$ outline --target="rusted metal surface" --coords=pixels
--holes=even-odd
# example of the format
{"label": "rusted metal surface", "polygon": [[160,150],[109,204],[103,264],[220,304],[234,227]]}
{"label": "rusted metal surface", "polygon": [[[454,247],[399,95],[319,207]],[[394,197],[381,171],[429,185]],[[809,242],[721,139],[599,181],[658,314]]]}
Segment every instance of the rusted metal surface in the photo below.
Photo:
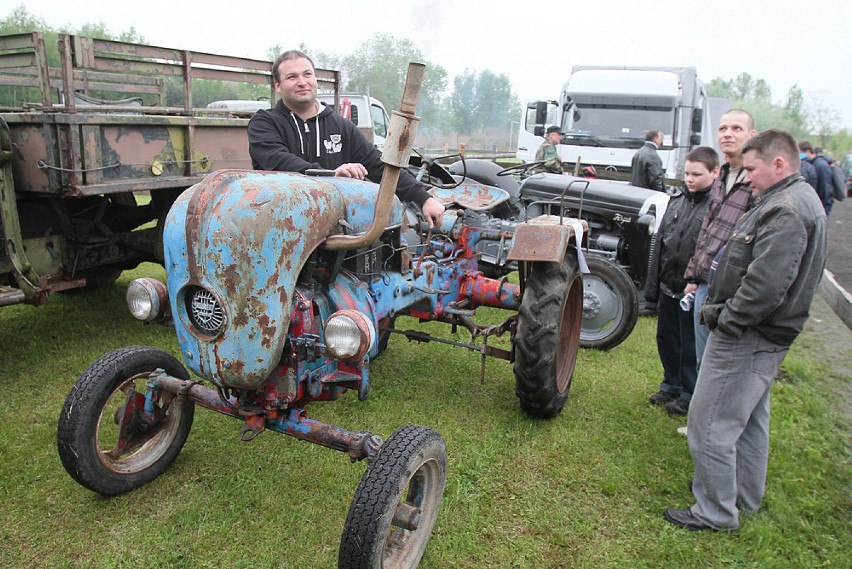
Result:
{"label": "rusted metal surface", "polygon": [[[87,285],[87,278],[107,277],[144,261],[163,262],[158,224],[180,191],[202,181],[205,175],[218,169],[251,168],[246,129],[249,120],[196,108],[192,98],[192,83],[200,79],[266,86],[273,102],[276,95],[271,85],[271,62],[62,34],[58,35],[59,67],[49,67],[43,34],[38,32],[0,37],[0,90],[6,96],[0,116],[9,126],[11,170],[7,203],[22,209],[20,230],[6,222],[4,236],[15,241],[17,252],[30,251],[30,262],[21,261],[13,274],[12,264],[0,254],[0,287],[4,287],[0,304],[19,303],[22,291],[25,303],[46,303],[48,292]],[[322,88],[338,92],[339,71],[316,69]],[[183,98],[166,102],[166,85],[183,91]],[[150,204],[130,194],[144,191],[150,195]],[[31,269],[33,274],[21,279]]]}
{"label": "rusted metal surface", "polygon": [[486,306],[513,310],[517,310],[520,304],[521,294],[519,285],[511,283],[506,279],[499,280],[488,278],[477,272],[471,275],[466,275],[461,284],[460,294],[464,298],[468,298],[476,306]]}
{"label": "rusted metal surface", "polygon": [[588,225],[584,220],[548,215],[543,215],[528,222],[519,224],[515,227],[514,236],[507,257],[509,261],[515,260],[561,262],[564,258],[569,243],[575,235],[575,230],[571,225],[578,224],[587,231]]}
{"label": "rusted metal surface", "polygon": [[[197,374],[223,386],[252,389],[261,384],[277,365],[287,337],[292,296],[297,276],[310,254],[344,215],[344,204],[340,193],[324,181],[291,174],[236,171],[218,171],[182,195],[170,211],[164,231],[165,259],[168,268],[172,308],[182,352],[188,364]],[[209,290],[222,306],[229,333],[211,337],[192,324],[183,295],[190,286]]]}
{"label": "rusted metal surface", "polygon": [[419,96],[425,69],[424,65],[411,63],[408,68],[400,112],[392,112],[391,122],[382,157],[385,166],[379,188],[374,218],[370,226],[362,235],[354,236],[335,235],[329,237],[323,247],[331,250],[355,249],[373,243],[385,229],[385,223],[391,210],[401,169],[407,166],[414,140],[418,119],[414,114],[416,110],[416,101]]}
{"label": "rusted metal surface", "polygon": [[499,188],[471,182],[465,182],[452,189],[436,188],[432,190],[432,196],[446,207],[453,205],[476,211],[487,211],[508,200],[510,196],[505,190]]}
{"label": "rusted metal surface", "polygon": [[[153,389],[162,390],[170,394],[186,397],[202,407],[236,418],[246,420],[248,424],[289,435],[293,437],[346,453],[354,460],[358,460],[375,456],[382,445],[382,439],[368,432],[355,432],[310,419],[302,408],[293,408],[282,414],[268,411],[259,408],[251,409],[224,401],[216,390],[203,386],[197,382],[178,379],[161,372],[156,372],[149,378]],[[144,399],[139,393],[129,398],[124,410],[124,415],[136,415],[140,412]]]}

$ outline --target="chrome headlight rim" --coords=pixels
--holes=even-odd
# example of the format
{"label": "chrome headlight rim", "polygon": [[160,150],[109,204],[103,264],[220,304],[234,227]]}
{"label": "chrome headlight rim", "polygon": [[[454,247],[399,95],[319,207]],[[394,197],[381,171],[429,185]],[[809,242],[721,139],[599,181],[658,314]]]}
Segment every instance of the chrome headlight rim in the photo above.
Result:
{"label": "chrome headlight rim", "polygon": [[128,286],[125,297],[131,315],[138,320],[145,322],[153,322],[163,318],[169,305],[167,286],[157,279],[145,277],[132,280]]}
{"label": "chrome headlight rim", "polygon": [[[325,345],[329,355],[336,359],[346,362],[356,362],[361,360],[369,353],[376,341],[377,334],[375,326],[368,316],[357,310],[346,309],[335,312],[326,319],[324,329]],[[339,340],[349,340],[346,344]],[[348,334],[348,339],[344,336]]]}

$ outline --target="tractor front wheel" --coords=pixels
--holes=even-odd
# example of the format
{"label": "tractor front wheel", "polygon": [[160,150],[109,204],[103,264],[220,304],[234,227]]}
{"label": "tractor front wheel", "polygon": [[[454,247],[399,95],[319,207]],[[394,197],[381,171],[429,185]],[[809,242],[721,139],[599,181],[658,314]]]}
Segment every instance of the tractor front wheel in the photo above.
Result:
{"label": "tractor front wheel", "polygon": [[63,465],[72,478],[84,487],[106,496],[117,495],[134,489],[152,480],[166,469],[178,455],[188,436],[193,421],[194,405],[190,400],[182,401],[170,393],[155,391],[146,400],[147,378],[158,368],[176,378],[189,379],[188,373],[180,362],[165,352],[150,347],[132,346],[115,350],[96,361],[78,380],[68,396],[59,418],[57,438],[58,450]]}
{"label": "tractor front wheel", "polygon": [[416,568],[424,553],[440,508],[447,472],[447,456],[445,444],[436,431],[422,426],[408,425],[397,430],[382,446],[363,476],[350,507],[339,549],[339,567],[348,569],[363,568]]}

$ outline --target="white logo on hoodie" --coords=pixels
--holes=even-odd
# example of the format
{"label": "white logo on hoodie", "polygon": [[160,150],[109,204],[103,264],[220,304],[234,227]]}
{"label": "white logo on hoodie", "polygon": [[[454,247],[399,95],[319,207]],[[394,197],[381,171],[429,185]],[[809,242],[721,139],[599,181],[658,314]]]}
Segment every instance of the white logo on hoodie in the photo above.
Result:
{"label": "white logo on hoodie", "polygon": [[327,154],[335,154],[341,152],[342,148],[342,144],[341,140],[342,136],[339,134],[332,134],[328,139],[323,141],[325,148]]}

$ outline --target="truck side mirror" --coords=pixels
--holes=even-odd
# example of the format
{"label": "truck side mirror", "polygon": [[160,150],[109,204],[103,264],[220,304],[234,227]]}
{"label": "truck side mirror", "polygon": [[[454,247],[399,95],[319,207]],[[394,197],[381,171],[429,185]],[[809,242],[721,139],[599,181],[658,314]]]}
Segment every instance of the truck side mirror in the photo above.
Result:
{"label": "truck side mirror", "polygon": [[573,113],[573,120],[574,122],[579,121],[581,117],[581,113],[579,109],[575,106]]}
{"label": "truck side mirror", "polygon": [[703,115],[700,109],[694,109],[692,117],[691,129],[693,133],[700,133],[702,129],[703,125]]}
{"label": "truck side mirror", "polygon": [[700,145],[702,141],[700,133],[694,132],[690,137],[690,145],[693,146],[698,146]]}
{"label": "truck side mirror", "polygon": [[540,125],[536,125],[534,128],[534,133],[536,136],[543,137],[545,134],[545,130],[544,126]]}
{"label": "truck side mirror", "polygon": [[543,101],[537,101],[534,103],[535,113],[535,121],[536,125],[544,125],[547,121],[547,113],[548,107],[547,102]]}

